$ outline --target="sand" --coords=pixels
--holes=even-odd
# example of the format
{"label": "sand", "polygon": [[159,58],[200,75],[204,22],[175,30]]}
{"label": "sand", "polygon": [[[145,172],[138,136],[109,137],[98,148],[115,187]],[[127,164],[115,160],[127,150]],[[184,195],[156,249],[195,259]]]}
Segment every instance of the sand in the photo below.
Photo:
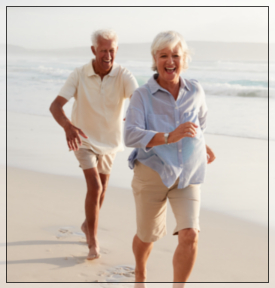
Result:
{"label": "sand", "polygon": [[[135,232],[135,214],[133,198],[129,190],[111,187],[107,191],[106,200],[100,213],[99,234],[102,257],[94,261],[85,260],[88,251],[83,234],[80,229],[80,225],[83,221],[85,189],[84,179],[36,172],[14,168],[8,168],[8,247],[7,251],[8,261],[8,269],[7,278],[8,282],[82,282],[125,281],[130,282],[134,280],[132,272],[134,265],[134,260],[131,250],[132,237]],[[267,228],[262,226],[210,211],[202,210],[201,215],[202,232],[200,234],[198,258],[192,274],[189,282],[267,282]],[[170,235],[175,224],[170,208],[167,221],[168,227],[168,235],[156,243],[148,264],[148,282],[170,282],[172,278],[172,257],[177,241],[177,237]]]}

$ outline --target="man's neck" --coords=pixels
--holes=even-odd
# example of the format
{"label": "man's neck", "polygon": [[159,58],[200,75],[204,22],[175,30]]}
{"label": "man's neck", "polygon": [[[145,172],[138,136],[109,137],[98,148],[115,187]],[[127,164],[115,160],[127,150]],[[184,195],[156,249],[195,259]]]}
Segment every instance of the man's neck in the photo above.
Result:
{"label": "man's neck", "polygon": [[99,75],[101,77],[101,81],[104,77],[104,76],[108,75],[111,71],[113,67],[112,66],[110,70],[106,72],[104,71],[100,71],[100,69],[98,69],[98,68],[95,61],[93,60],[92,59],[92,64],[95,74]]}

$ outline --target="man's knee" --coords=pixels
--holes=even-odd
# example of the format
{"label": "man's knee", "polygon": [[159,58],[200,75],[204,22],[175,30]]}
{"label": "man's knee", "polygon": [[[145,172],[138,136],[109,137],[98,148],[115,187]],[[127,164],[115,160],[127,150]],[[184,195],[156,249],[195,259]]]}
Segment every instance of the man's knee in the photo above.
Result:
{"label": "man's knee", "polygon": [[102,187],[102,193],[104,194],[106,192],[108,185],[110,174],[99,174],[100,176]]}
{"label": "man's knee", "polygon": [[96,168],[90,168],[92,169],[83,170],[84,172],[85,177],[87,186],[88,194],[101,195],[103,188],[99,175]]}
{"label": "man's knee", "polygon": [[107,185],[108,187],[107,183],[105,184],[103,184],[102,187],[102,196],[103,194],[104,196],[107,189]]}
{"label": "man's knee", "polygon": [[179,230],[178,236],[179,234],[179,244],[181,245],[185,245],[192,246],[197,245],[198,239],[198,231],[197,229],[189,228],[188,229],[184,229],[180,231]]}
{"label": "man's knee", "polygon": [[92,185],[88,186],[87,193],[87,195],[89,195],[94,198],[100,198],[100,197],[102,194],[103,189],[101,184],[99,183],[94,183],[94,185]]}

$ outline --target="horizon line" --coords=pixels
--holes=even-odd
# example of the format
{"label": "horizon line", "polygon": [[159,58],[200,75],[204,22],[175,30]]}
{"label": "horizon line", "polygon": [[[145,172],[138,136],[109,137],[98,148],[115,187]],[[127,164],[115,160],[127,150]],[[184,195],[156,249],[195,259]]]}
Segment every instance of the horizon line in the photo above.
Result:
{"label": "horizon line", "polygon": [[[20,47],[25,49],[34,50],[46,50],[61,49],[80,48],[87,47],[86,45],[78,46],[61,47],[47,48],[27,48],[23,46],[17,44],[5,43],[0,43],[0,45],[11,45]],[[189,43],[192,42],[196,42],[215,43],[220,43],[237,44],[268,44],[267,42],[236,42],[218,41],[211,41],[195,40],[191,40],[187,42]],[[121,44],[151,44],[151,42],[119,42],[118,46]],[[275,44],[275,42],[270,42],[269,44]],[[88,47],[90,47],[89,45]],[[92,44],[91,45],[92,47]]]}

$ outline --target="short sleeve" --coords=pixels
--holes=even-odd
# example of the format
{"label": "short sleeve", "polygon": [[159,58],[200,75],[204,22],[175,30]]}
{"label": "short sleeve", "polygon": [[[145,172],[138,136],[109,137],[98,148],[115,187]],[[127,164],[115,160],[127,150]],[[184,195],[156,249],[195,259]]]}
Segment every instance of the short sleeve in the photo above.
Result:
{"label": "short sleeve", "polygon": [[66,81],[65,83],[59,92],[59,94],[58,95],[63,97],[68,100],[76,95],[78,84],[79,80],[78,71],[76,68],[69,76]]}
{"label": "short sleeve", "polygon": [[129,98],[138,87],[138,84],[135,78],[131,72],[126,69],[125,70],[123,74],[124,93],[124,98]]}

